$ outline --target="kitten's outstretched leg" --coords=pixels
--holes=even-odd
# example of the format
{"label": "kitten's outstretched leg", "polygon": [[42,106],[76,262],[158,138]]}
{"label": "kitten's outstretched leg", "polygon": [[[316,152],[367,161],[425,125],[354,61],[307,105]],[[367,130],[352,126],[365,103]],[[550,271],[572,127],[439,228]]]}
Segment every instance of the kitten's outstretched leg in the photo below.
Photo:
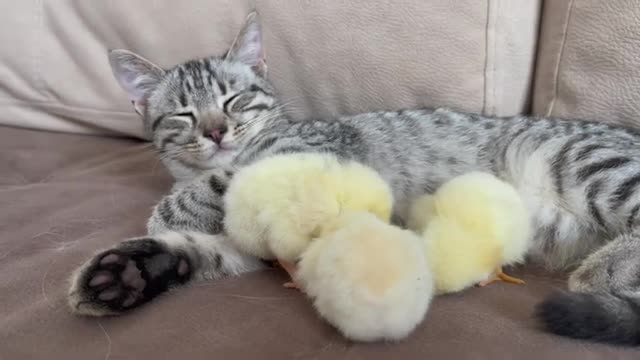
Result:
{"label": "kitten's outstretched leg", "polygon": [[212,235],[194,232],[167,232],[155,236],[132,239],[121,243],[113,248],[100,252],[78,269],[73,276],[68,300],[73,312],[80,315],[101,316],[118,314],[143,304],[169,289],[192,281],[217,279],[259,269],[265,266],[258,259],[244,255],[229,245],[229,241],[222,235]]}
{"label": "kitten's outstretched leg", "polygon": [[72,310],[78,314],[98,316],[118,314],[139,306],[171,288],[196,280],[216,279],[262,268],[262,262],[255,258],[242,254],[234,248],[222,233],[223,212],[223,195],[233,173],[227,169],[215,169],[174,190],[159,202],[147,224],[148,236],[129,240],[97,254],[78,269],[72,278],[69,300]]}
{"label": "kitten's outstretched leg", "polygon": [[537,314],[548,330],[556,334],[570,337],[619,344],[640,345],[640,233],[636,232],[622,235],[590,255],[572,275],[569,280],[569,288],[572,292],[555,294],[538,306]]}

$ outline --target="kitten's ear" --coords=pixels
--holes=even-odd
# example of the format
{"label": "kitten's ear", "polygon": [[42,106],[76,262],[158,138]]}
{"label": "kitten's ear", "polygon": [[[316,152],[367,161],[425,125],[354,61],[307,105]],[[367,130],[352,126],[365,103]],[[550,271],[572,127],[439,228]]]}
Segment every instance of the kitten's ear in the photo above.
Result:
{"label": "kitten's ear", "polygon": [[251,66],[256,73],[261,76],[265,76],[267,69],[264,48],[262,43],[261,28],[257,12],[252,12],[247,17],[243,27],[234,40],[226,56],[225,60],[240,62],[245,64]]}
{"label": "kitten's ear", "polygon": [[109,51],[109,61],[114,75],[117,81],[120,85],[127,93],[134,106],[136,112],[142,116],[146,103],[147,97],[152,90],[156,87],[164,75],[164,71],[159,67],[148,60],[132,52],[125,50],[118,49]]}

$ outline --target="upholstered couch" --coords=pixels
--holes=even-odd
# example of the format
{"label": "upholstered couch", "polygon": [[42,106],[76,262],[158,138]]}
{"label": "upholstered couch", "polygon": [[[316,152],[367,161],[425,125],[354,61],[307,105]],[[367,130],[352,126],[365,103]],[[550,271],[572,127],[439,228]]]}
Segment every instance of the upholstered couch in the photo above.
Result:
{"label": "upholstered couch", "polygon": [[166,67],[192,57],[223,53],[249,10],[255,7],[262,16],[270,77],[295,117],[320,116],[416,106],[441,106],[502,116],[523,113],[585,119],[640,126],[640,5],[634,0],[514,0],[296,1],[292,0],[88,1],[54,0],[26,1],[0,1],[0,288],[0,359],[287,359],[439,359],[638,359],[640,350],[585,343],[544,334],[531,315],[534,305],[553,289],[564,288],[564,274],[552,274],[526,266],[518,270],[528,283],[524,286],[498,284],[436,299],[425,321],[410,338],[398,344],[350,344],[317,317],[304,296],[281,288],[283,273],[271,270],[189,287],[164,296],[134,312],[118,318],[77,318],[68,313],[65,298],[70,272],[95,251],[125,238],[142,234],[152,206],[170,188],[171,180],[142,137],[142,125],[111,75],[106,56],[107,48],[129,48]]}

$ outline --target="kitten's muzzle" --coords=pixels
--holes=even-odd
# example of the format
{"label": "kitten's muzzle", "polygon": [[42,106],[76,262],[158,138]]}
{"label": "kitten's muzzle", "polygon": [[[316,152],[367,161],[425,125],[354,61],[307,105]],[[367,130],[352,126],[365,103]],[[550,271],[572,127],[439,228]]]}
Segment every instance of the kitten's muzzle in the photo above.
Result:
{"label": "kitten's muzzle", "polygon": [[220,145],[224,136],[228,130],[228,128],[226,124],[222,124],[222,125],[215,127],[212,129],[206,134],[205,135],[217,144]]}

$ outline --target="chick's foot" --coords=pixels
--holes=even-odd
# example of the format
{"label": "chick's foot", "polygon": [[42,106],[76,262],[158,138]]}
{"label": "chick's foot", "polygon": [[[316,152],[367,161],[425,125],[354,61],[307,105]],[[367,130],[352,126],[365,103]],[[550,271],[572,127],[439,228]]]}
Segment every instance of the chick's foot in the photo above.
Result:
{"label": "chick's foot", "polygon": [[502,281],[513,284],[524,284],[525,282],[518,278],[508,275],[503,272],[501,268],[497,268],[486,280],[481,281],[478,285],[479,287],[483,287],[495,281]]}
{"label": "chick's foot", "polygon": [[283,285],[285,288],[301,290],[300,286],[296,282],[294,277],[296,269],[295,265],[288,262],[281,260],[277,260],[278,264],[286,271],[291,279],[291,281],[287,282],[286,281]]}

